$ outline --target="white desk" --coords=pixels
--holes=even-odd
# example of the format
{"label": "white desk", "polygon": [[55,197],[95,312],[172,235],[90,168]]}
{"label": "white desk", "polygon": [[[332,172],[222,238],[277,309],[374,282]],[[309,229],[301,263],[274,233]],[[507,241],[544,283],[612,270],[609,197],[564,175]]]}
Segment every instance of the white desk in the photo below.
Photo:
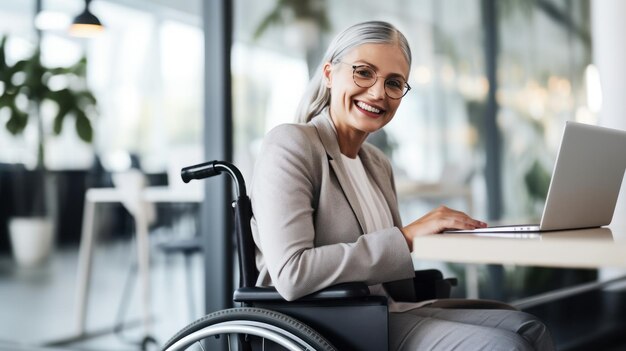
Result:
{"label": "white desk", "polygon": [[[493,264],[508,264],[565,268],[626,268],[626,226],[610,226],[602,228],[548,232],[540,234],[505,234],[498,236],[493,234],[485,235],[463,234],[445,234],[420,237],[414,239],[412,256],[413,260],[419,261],[424,260],[468,263]],[[626,276],[606,282],[599,282],[588,286],[589,289],[622,280],[626,278]],[[575,287],[558,294],[552,293],[551,297],[564,296],[575,291]],[[521,301],[517,306],[526,305]]]}
{"label": "white desk", "polygon": [[482,236],[470,234],[448,234],[425,236],[414,239],[412,258],[419,260],[435,260],[453,262],[494,264],[510,264],[568,268],[594,268],[609,267],[626,268],[626,228],[603,227],[593,229],[549,232],[541,234],[524,234],[527,238],[515,237],[521,234],[503,234],[501,238],[492,234]]}
{"label": "white desk", "polygon": [[[77,335],[85,335],[85,325],[91,273],[92,255],[96,234],[94,226],[95,208],[97,203],[121,203],[125,198],[121,190],[117,188],[93,188],[87,190],[85,197],[82,232],[79,252],[78,273],[76,292],[76,303]],[[130,212],[135,222],[137,241],[137,257],[141,290],[142,316],[143,324],[147,335],[150,328],[150,307],[151,303],[150,290],[148,219],[145,211],[137,210]],[[203,191],[182,191],[166,187],[148,187],[141,189],[139,203],[190,203],[203,201]],[[145,206],[138,206],[139,209]]]}

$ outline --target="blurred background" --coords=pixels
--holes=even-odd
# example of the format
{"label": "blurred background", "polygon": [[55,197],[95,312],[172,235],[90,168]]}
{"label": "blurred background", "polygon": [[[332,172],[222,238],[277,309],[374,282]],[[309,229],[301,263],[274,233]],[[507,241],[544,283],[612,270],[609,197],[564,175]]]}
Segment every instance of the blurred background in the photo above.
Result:
{"label": "blurred background", "polygon": [[[151,335],[160,343],[190,321],[227,303],[233,282],[232,266],[226,217],[212,215],[214,206],[228,203],[229,190],[198,184],[183,185],[176,174],[184,166],[217,158],[231,159],[249,180],[264,134],[276,125],[292,121],[301,95],[331,38],[349,25],[370,19],[392,22],[407,36],[414,54],[409,83],[413,88],[403,101],[392,123],[369,139],[389,156],[394,167],[402,216],[406,222],[443,203],[490,222],[517,220],[535,222],[540,218],[565,120],[626,128],[626,118],[614,116],[625,108],[607,103],[605,77],[624,78],[623,63],[601,58],[625,56],[621,36],[626,8],[620,1],[582,0],[299,0],[243,0],[223,1],[179,0],[0,0],[0,69],[0,349],[130,350],[139,348],[146,329],[142,314],[149,310]],[[533,268],[447,264],[437,267],[462,280],[454,295],[509,300],[598,278],[598,271]],[[563,317],[564,310],[532,311],[548,319],[561,349],[583,349],[625,331],[623,319],[586,315],[591,327]],[[33,238],[27,246],[49,242],[33,259],[17,259],[11,233],[14,218],[46,218],[51,239]],[[81,271],[79,251],[92,252],[86,317],[81,324],[77,311]],[[576,306],[598,306],[608,299],[601,292],[568,302]],[[135,277],[151,277],[149,307],[141,307],[145,297]],[[139,213],[143,214],[150,243],[136,242]],[[97,233],[93,250],[84,249],[85,232]],[[476,291],[466,289],[466,272],[472,272]],[[149,267],[141,267],[141,247],[149,252]],[[73,27],[87,9],[91,16],[83,26]],[[138,200],[137,193],[153,189],[152,198]],[[600,26],[599,13],[615,15]],[[619,339],[604,349],[624,349]],[[84,213],[91,203],[94,216]],[[610,86],[615,95],[620,84]],[[610,308],[624,304],[620,298]]]}

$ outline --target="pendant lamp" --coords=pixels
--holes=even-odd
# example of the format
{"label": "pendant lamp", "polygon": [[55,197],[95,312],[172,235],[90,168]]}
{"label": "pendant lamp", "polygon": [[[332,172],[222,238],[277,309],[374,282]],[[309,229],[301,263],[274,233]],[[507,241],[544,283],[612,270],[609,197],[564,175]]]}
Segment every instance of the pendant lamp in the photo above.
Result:
{"label": "pendant lamp", "polygon": [[69,30],[70,35],[78,37],[93,37],[101,33],[104,29],[104,27],[100,21],[89,9],[89,7],[91,0],[85,0],[85,7],[83,12],[76,16]]}

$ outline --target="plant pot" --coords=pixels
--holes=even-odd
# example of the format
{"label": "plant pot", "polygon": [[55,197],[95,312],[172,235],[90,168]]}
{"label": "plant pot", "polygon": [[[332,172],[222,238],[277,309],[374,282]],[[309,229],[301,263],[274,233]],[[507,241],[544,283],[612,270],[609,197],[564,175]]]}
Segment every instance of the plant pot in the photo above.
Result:
{"label": "plant pot", "polygon": [[53,222],[50,218],[42,217],[19,217],[13,218],[9,221],[9,230],[13,254],[16,261],[19,265],[26,267],[33,267],[41,264],[49,257],[53,242]]}

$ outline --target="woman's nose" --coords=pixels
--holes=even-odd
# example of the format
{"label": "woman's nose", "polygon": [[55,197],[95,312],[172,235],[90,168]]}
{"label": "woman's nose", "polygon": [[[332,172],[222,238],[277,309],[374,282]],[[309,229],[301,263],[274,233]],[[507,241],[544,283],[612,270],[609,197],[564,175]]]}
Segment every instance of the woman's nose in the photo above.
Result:
{"label": "woman's nose", "polygon": [[374,85],[370,87],[368,91],[370,95],[374,98],[379,99],[383,99],[385,96],[384,80],[382,79],[378,79]]}

